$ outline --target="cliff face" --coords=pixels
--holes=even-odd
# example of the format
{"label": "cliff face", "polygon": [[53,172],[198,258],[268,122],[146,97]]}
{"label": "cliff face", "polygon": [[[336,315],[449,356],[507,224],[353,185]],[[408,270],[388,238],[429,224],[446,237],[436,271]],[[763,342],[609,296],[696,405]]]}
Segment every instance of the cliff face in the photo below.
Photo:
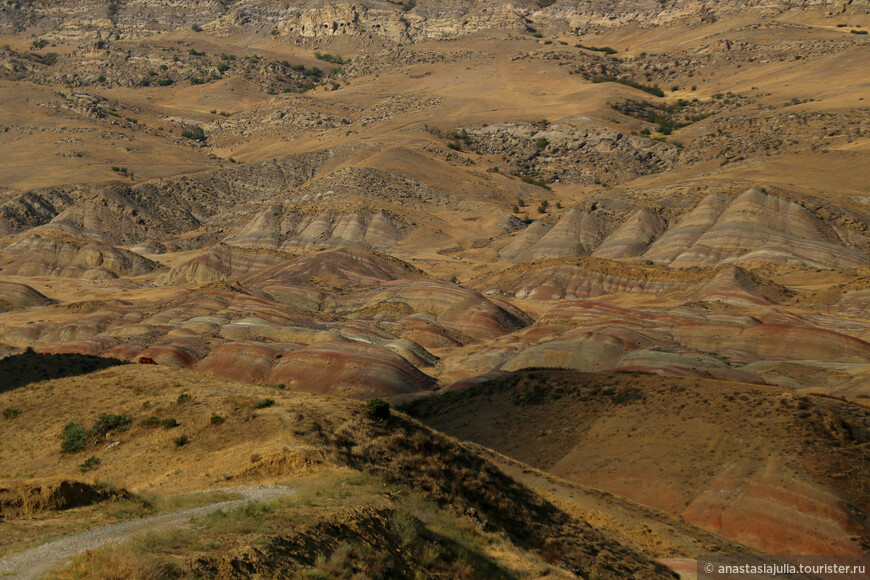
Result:
{"label": "cliff face", "polygon": [[752,10],[769,17],[789,10],[815,10],[829,16],[867,13],[870,8],[869,0],[760,0],[711,2],[707,0],[679,0],[662,3],[657,0],[603,1],[580,2],[575,0],[564,0],[543,8],[538,3],[523,0],[494,2],[478,0],[467,1],[431,0],[338,2],[308,1],[275,3],[262,0],[133,0],[108,2],[64,0],[57,2],[37,0],[27,4],[6,0],[0,6],[0,32],[19,32],[30,29],[49,29],[66,36],[106,37],[113,32],[124,37],[134,37],[160,31],[200,26],[213,32],[225,33],[242,28],[298,39],[312,39],[336,36],[363,36],[404,43],[451,38],[487,29],[522,30],[537,28],[571,31],[583,31],[634,24],[644,26],[707,22]]}

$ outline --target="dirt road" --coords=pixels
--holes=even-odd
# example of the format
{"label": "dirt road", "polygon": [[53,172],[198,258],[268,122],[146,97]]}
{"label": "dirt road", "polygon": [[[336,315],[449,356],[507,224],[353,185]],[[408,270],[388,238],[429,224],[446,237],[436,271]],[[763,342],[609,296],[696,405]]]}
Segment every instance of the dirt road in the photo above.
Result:
{"label": "dirt road", "polygon": [[243,498],[173,512],[116,524],[102,526],[56,540],[28,550],[0,558],[0,578],[28,579],[37,578],[60,566],[71,557],[87,550],[92,550],[107,544],[120,542],[138,534],[181,525],[196,517],[220,510],[229,510],[251,502],[266,501],[293,494],[296,490],[286,487],[244,487],[218,490],[227,493],[241,494]]}

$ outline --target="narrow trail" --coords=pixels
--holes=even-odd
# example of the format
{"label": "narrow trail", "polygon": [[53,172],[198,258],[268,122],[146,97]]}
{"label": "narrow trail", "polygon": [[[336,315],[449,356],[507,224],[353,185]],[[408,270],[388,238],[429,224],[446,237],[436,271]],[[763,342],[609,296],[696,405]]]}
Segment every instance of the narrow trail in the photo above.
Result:
{"label": "narrow trail", "polygon": [[153,516],[126,522],[106,525],[64,537],[54,541],[24,551],[0,558],[0,578],[29,579],[37,578],[57,568],[73,556],[82,552],[95,549],[107,544],[120,542],[142,533],[161,530],[187,523],[191,519],[220,510],[228,510],[253,502],[271,500],[294,494],[294,489],[286,487],[251,487],[215,490],[221,492],[241,494],[242,498]]}

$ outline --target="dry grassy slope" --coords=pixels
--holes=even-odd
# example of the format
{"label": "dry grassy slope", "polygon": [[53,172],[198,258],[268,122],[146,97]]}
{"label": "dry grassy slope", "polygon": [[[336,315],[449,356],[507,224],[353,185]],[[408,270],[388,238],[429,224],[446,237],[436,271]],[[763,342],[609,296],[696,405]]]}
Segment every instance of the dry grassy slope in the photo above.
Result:
{"label": "dry grassy slope", "polygon": [[[473,508],[478,517],[525,549],[540,549],[551,561],[585,574],[594,569],[605,577],[669,578],[669,574],[637,552],[621,546],[582,521],[574,519],[454,441],[398,414],[384,423],[368,419],[359,403],[338,399],[303,395],[160,368],[124,366],[85,375],[33,384],[2,394],[2,407],[18,409],[19,415],[0,421],[4,445],[0,452],[0,465],[9,482],[81,477],[78,465],[91,454],[101,460],[87,478],[111,478],[112,483],[136,491],[178,492],[209,488],[237,481],[265,483],[291,478],[321,467],[343,465],[375,474],[395,484],[408,486],[446,509],[462,514]],[[58,435],[69,420],[89,425],[102,413],[127,414],[134,420],[128,429],[112,431],[80,453],[61,455]],[[141,420],[153,415],[160,419],[175,418],[179,426],[169,429],[139,425]],[[182,447],[172,443],[182,433],[189,439]],[[218,425],[210,418],[217,413],[226,419]],[[256,404],[268,398],[274,401],[271,405]]]}
{"label": "dry grassy slope", "polygon": [[867,442],[870,413],[866,407],[836,399],[797,395],[786,389],[721,382],[647,376],[583,374],[565,371],[531,370],[496,378],[471,388],[413,402],[406,409],[435,428],[460,438],[470,440],[574,482],[601,489],[671,513],[707,529],[772,553],[864,553],[868,548]]}

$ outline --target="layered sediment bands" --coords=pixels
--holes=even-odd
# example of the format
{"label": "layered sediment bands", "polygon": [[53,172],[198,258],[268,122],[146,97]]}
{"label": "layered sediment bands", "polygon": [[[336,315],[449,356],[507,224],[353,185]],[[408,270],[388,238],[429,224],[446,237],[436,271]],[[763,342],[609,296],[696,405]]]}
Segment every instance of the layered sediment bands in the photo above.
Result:
{"label": "layered sediment bands", "polygon": [[4,312],[17,309],[48,305],[53,303],[54,301],[28,285],[12,282],[0,281],[0,312]]}
{"label": "layered sediment bands", "polygon": [[736,266],[723,266],[708,281],[699,287],[687,297],[688,301],[704,301],[746,305],[766,305],[786,302],[793,296],[793,292],[784,287],[764,279]]}
{"label": "layered sediment bands", "polygon": [[406,410],[428,424],[458,438],[470,440],[570,480],[661,509],[707,529],[773,554],[861,554],[866,550],[868,493],[860,475],[870,463],[866,445],[870,437],[870,416],[863,407],[841,400],[796,394],[790,389],[688,378],[594,374],[537,369],[502,375],[491,375],[484,381],[466,381],[463,390],[419,400]]}
{"label": "layered sediment bands", "polygon": [[735,304],[769,304],[780,303],[791,299],[793,293],[785,288],[735,266],[723,266],[716,269],[687,272],[672,271],[658,266],[632,265],[594,258],[551,259],[532,264],[515,266],[472,282],[473,286],[486,294],[510,296],[537,301],[586,299],[619,294],[638,294],[652,297],[668,295],[671,299],[686,302],[721,302]]}
{"label": "layered sediment bands", "polygon": [[673,339],[686,346],[723,353],[741,353],[749,356],[756,360],[825,360],[830,362],[859,363],[870,360],[870,343],[863,340],[829,330],[809,327],[799,327],[781,324],[758,324],[744,328],[722,325],[713,325],[700,323],[686,325],[672,329]]}
{"label": "layered sediment bands", "polygon": [[423,272],[407,263],[384,254],[380,254],[353,247],[344,247],[304,256],[287,264],[248,278],[245,283],[255,286],[286,284],[293,286],[301,284],[332,288],[375,286],[387,281],[406,279],[422,279],[426,277]]}
{"label": "layered sediment bands", "polygon": [[160,267],[157,263],[130,251],[114,247],[103,242],[65,235],[59,235],[52,231],[40,231],[24,235],[4,248],[0,257],[0,272],[6,275],[29,276],[54,276],[95,280],[106,280],[124,276],[136,276],[148,273]]}
{"label": "layered sediment bands", "polygon": [[540,258],[578,256],[589,255],[603,238],[605,225],[593,215],[588,212],[575,209],[571,209],[564,214],[556,224],[529,247],[516,255],[511,259],[511,263],[521,263],[530,262]]}
{"label": "layered sediment bands", "polygon": [[266,380],[276,361],[287,352],[288,347],[283,345],[261,343],[245,341],[227,343],[218,347],[196,365],[195,370],[209,374],[247,382],[262,382]]}
{"label": "layered sediment bands", "polygon": [[393,395],[434,389],[435,381],[417,369],[401,356],[381,347],[356,343],[341,342],[321,344],[293,351],[283,356],[268,375],[268,383],[283,384],[293,389],[358,398],[367,398],[380,395]]}
{"label": "layered sediment bands", "polygon": [[664,219],[646,209],[642,209],[637,212],[610,234],[603,241],[595,250],[592,255],[596,257],[607,258],[619,258],[636,257],[644,253],[651,243],[665,231],[666,225]]}
{"label": "layered sediment bands", "polygon": [[[715,310],[694,301],[678,308],[624,308],[592,300],[562,300],[541,314],[534,325],[502,337],[473,352],[458,351],[445,357],[444,365],[472,374],[484,373],[494,369],[512,371],[529,368],[560,368],[586,371],[639,372],[763,383],[770,374],[761,362],[788,361],[817,365],[826,360],[828,364],[842,366],[849,385],[864,372],[859,367],[870,359],[870,343],[856,336],[856,325],[819,316],[800,316],[767,306],[780,288],[773,284],[766,288],[737,293],[729,289],[727,295],[716,294],[716,300],[731,300],[738,306],[765,307],[753,317],[730,311],[728,307]],[[808,375],[803,379],[793,374],[788,385],[803,388],[818,386],[828,388],[830,383]],[[671,297],[691,297],[692,292],[683,291]],[[735,272],[722,271],[727,279],[733,279]]]}
{"label": "layered sediment bands", "polygon": [[207,283],[228,280],[236,280],[247,275],[288,262],[293,259],[294,255],[276,251],[260,250],[238,248],[223,244],[218,244],[200,255],[179,266],[173,268],[161,278],[165,283],[174,284]]}
{"label": "layered sediment bands", "polygon": [[576,258],[547,260],[533,264],[515,266],[472,282],[473,286],[486,294],[502,295],[531,300],[552,300],[588,298],[617,293],[635,293],[655,295],[684,291],[693,287],[702,278],[697,275],[676,275],[660,268],[651,267],[631,266],[594,258]]}
{"label": "layered sediment bands", "polygon": [[179,368],[191,368],[196,364],[197,360],[196,355],[184,346],[172,344],[164,344],[150,347],[137,354],[134,360],[137,361],[143,358],[153,360],[159,364]]}
{"label": "layered sediment bands", "polygon": [[317,214],[306,214],[284,209],[278,206],[267,206],[262,210],[249,222],[225,240],[229,245],[282,248],[290,249],[325,248],[347,245],[358,245],[370,248],[380,249],[391,248],[402,238],[399,228],[402,224],[397,224],[395,219],[384,212],[354,212],[350,213],[324,212]]}
{"label": "layered sediment bands", "polygon": [[429,316],[435,323],[475,339],[490,339],[532,324],[532,319],[521,310],[508,304],[498,305],[477,292],[454,284],[430,281],[409,282],[405,281],[395,281],[384,285],[376,291],[362,292],[352,296],[336,296],[325,306],[330,310],[351,318],[365,318],[377,320],[402,319],[411,314]]}
{"label": "layered sediment bands", "polygon": [[678,268],[740,262],[754,260],[793,263],[816,268],[845,268],[865,266],[869,261],[862,253],[846,246],[833,228],[799,205],[779,197],[767,194],[757,189],[750,189],[730,203],[717,196],[709,196],[657,240],[643,256],[648,259]]}
{"label": "layered sediment bands", "polygon": [[[708,195],[693,208],[671,223],[656,211],[641,209],[630,215],[615,211],[587,211],[573,208],[563,213],[554,224],[539,219],[514,236],[499,252],[500,257],[514,264],[528,263],[552,257],[591,256],[611,259],[640,258],[678,269],[735,264],[778,263],[825,269],[866,267],[870,260],[862,251],[864,235],[832,225],[796,202],[752,188],[733,200],[717,194]],[[625,205],[618,201],[614,206]]]}

